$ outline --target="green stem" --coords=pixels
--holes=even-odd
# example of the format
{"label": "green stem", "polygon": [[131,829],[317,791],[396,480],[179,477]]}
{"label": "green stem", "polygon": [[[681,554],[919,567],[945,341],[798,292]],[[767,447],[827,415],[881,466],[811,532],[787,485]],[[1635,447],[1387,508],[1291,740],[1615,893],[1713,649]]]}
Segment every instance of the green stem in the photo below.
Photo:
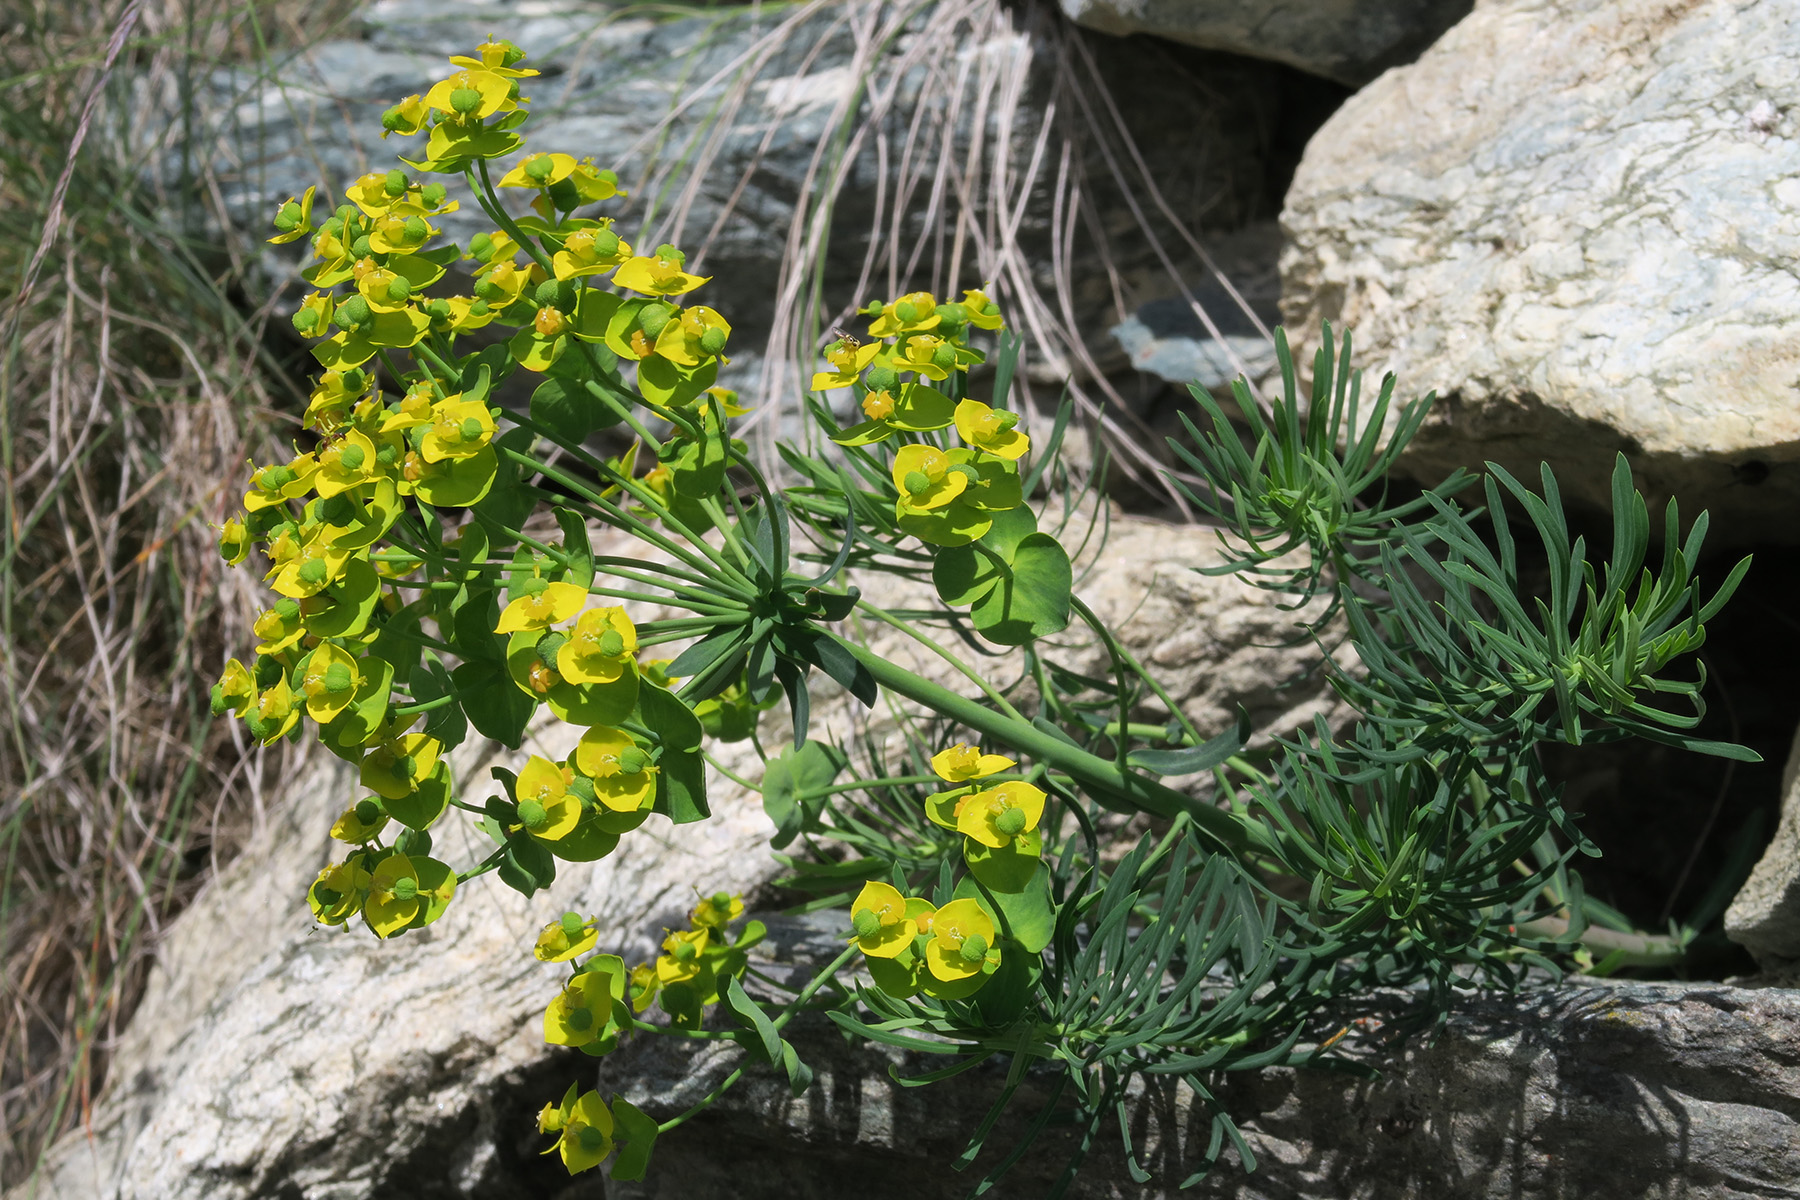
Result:
{"label": "green stem", "polygon": [[1234,853],[1272,849],[1268,834],[1261,825],[1212,806],[1141,775],[1121,770],[1117,765],[1070,744],[1020,718],[999,713],[902,668],[865,647],[839,638],[839,644],[862,664],[880,685],[1066,774],[1094,794],[1167,819],[1186,812],[1197,828]]}

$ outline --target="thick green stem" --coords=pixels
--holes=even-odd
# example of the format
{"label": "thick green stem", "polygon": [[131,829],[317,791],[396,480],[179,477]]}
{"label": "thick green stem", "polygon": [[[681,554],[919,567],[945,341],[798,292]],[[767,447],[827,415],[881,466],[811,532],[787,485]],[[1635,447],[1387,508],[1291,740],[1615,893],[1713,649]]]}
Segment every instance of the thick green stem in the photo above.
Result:
{"label": "thick green stem", "polygon": [[1259,824],[1204,803],[1147,777],[1120,770],[1117,765],[1079,748],[1028,722],[994,711],[900,667],[861,645],[839,638],[840,645],[862,663],[879,684],[1068,775],[1089,791],[1134,809],[1169,818],[1186,812],[1197,828],[1234,853],[1272,849],[1267,831]]}

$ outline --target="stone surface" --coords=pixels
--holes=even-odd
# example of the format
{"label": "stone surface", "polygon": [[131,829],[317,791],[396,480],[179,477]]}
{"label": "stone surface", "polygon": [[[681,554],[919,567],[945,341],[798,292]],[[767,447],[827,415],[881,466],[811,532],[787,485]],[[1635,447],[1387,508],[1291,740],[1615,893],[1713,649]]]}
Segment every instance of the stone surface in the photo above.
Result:
{"label": "stone surface", "polygon": [[[1204,1185],[1180,1194],[1167,1183],[1132,1184],[1108,1128],[1072,1195],[1113,1198],[1188,1197],[1242,1200],[1585,1200],[1625,1196],[1669,1200],[1754,1200],[1791,1196],[1800,1173],[1800,992],[1686,984],[1617,984],[1577,981],[1536,992],[1462,1003],[1439,1035],[1394,1039],[1384,1022],[1406,1011],[1393,996],[1358,1011],[1345,1044],[1352,1058],[1382,1072],[1374,1081],[1326,1071],[1274,1070],[1224,1079],[1220,1094],[1259,1160],[1256,1172],[1244,1175],[1230,1153]],[[824,1034],[801,1045],[820,1070],[821,1096],[794,1102],[775,1084],[743,1090],[658,1148],[666,1174],[610,1196],[649,1200],[826,1200],[844,1195],[842,1180],[853,1175],[865,1200],[964,1196],[978,1171],[960,1177],[948,1168],[1002,1084],[1004,1067],[930,1088],[902,1089],[886,1075],[889,1058]],[[1181,1089],[1134,1097],[1134,1137],[1147,1166],[1178,1181],[1191,1170],[1208,1133]],[[632,1063],[649,1099],[658,1088],[696,1092],[724,1066],[660,1044],[645,1049],[668,1057]],[[1073,1147],[1069,1136],[1053,1131],[995,1194],[1010,1197],[1044,1196]],[[1042,1101],[1030,1088],[995,1139],[1002,1147]],[[919,1073],[933,1064],[919,1058],[899,1063],[903,1073]]]}
{"label": "stone surface", "polygon": [[[393,942],[378,943],[364,931],[312,928],[299,898],[332,851],[324,831],[356,793],[345,769],[324,758],[296,783],[286,805],[178,921],[112,1067],[108,1091],[90,1126],[53,1149],[37,1196],[62,1200],[248,1200],[253,1197],[535,1196],[532,1111],[591,1067],[584,1058],[544,1046],[538,1021],[562,971],[528,957],[534,933],[568,907],[600,915],[603,947],[641,961],[702,891],[754,892],[781,872],[765,846],[771,828],[756,796],[715,777],[710,821],[676,828],[655,817],[608,858],[590,866],[563,865],[552,892],[526,900],[489,879],[469,885],[438,924]],[[1260,728],[1279,732],[1341,713],[1306,649],[1270,649],[1293,629],[1267,593],[1190,569],[1214,561],[1211,531],[1124,519],[1114,523],[1110,540],[1081,583],[1081,593],[1135,654],[1148,661],[1204,733],[1223,730],[1243,703]],[[459,795],[477,800],[494,789],[486,768],[520,756],[476,740],[453,752]],[[882,654],[948,683],[950,668],[901,635],[879,628],[872,643]],[[845,736],[854,713],[836,686],[818,686],[813,728]],[[478,859],[468,826],[448,820],[438,834],[439,856],[458,864]],[[539,753],[566,752],[577,730],[552,726],[531,735]],[[1076,670],[1100,670],[1094,647],[1070,636],[1066,659]],[[755,758],[742,744],[719,748],[731,769],[755,776]],[[898,718],[882,707],[867,726],[876,737],[898,738]],[[903,608],[924,596],[877,584],[888,604]],[[1017,674],[1016,659],[986,664],[997,680]]]}
{"label": "stone surface", "polygon": [[1405,396],[1436,389],[1443,401],[1406,463],[1424,479],[1489,458],[1535,477],[1540,459],[1555,467],[1565,494],[1601,506],[1616,451],[1627,453],[1646,491],[1712,510],[1716,535],[1739,541],[1800,539],[1800,284],[1791,267],[1800,225],[1800,118],[1790,88],[1800,69],[1800,23],[1784,0],[1487,0],[1412,65],[1392,71],[1353,97],[1312,139],[1282,214],[1291,243],[1283,259],[1283,315],[1311,351],[1322,319],[1353,330],[1363,363],[1397,372]]}
{"label": "stone surface", "polygon": [[1800,967],[1800,732],[1796,733],[1783,774],[1780,817],[1771,842],[1724,915],[1725,934],[1749,949],[1766,971],[1782,971]]}
{"label": "stone surface", "polygon": [[1062,9],[1080,25],[1114,35],[1149,34],[1203,47],[1270,59],[1349,85],[1363,85],[1389,67],[1409,61],[1470,10],[1471,0],[1312,0],[1300,6],[1278,0],[1061,0]]}

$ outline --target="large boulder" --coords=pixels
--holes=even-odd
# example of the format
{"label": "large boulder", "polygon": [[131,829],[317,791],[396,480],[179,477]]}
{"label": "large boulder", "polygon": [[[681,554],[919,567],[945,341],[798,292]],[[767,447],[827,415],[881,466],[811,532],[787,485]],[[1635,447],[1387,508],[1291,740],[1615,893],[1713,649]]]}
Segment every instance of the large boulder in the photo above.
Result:
{"label": "large boulder", "polygon": [[1282,310],[1301,341],[1315,345],[1322,320],[1354,331],[1363,362],[1395,370],[1408,396],[1435,388],[1442,402],[1405,460],[1423,478],[1490,459],[1535,478],[1540,460],[1552,464],[1567,495],[1602,506],[1615,452],[1626,453],[1646,491],[1712,510],[1719,535],[1738,541],[1800,539],[1800,284],[1791,267],[1800,221],[1800,131],[1788,88],[1800,68],[1800,25],[1784,0],[1672,3],[1667,0],[1493,0],[1481,4],[1412,65],[1391,71],[1352,98],[1312,139],[1287,199]]}
{"label": "large boulder", "polygon": [[[564,865],[554,889],[527,900],[487,878],[468,885],[437,925],[385,944],[362,931],[314,928],[301,902],[306,886],[333,853],[325,834],[333,815],[357,795],[351,772],[324,756],[296,782],[249,847],[175,923],[89,1125],[52,1149],[35,1195],[44,1200],[248,1200],[252,1197],[539,1196],[548,1193],[536,1166],[533,1113],[574,1079],[591,1077],[591,1060],[542,1043],[540,1017],[563,969],[535,963],[528,951],[539,928],[568,908],[599,915],[603,948],[641,962],[702,892],[755,892],[782,872],[766,847],[772,828],[755,794],[715,776],[710,821],[675,827],[657,817],[592,866]],[[1307,646],[1281,648],[1294,620],[1268,592],[1192,569],[1217,561],[1212,531],[1119,519],[1079,591],[1135,655],[1150,665],[1204,733],[1228,729],[1242,704],[1264,730],[1279,732],[1344,717]],[[489,791],[488,767],[520,756],[475,738],[452,754],[459,794],[476,801]],[[960,678],[942,659],[889,629],[872,642],[879,653],[952,687]],[[844,737],[859,712],[833,684],[818,687],[813,728]],[[459,864],[480,858],[466,823],[451,819],[437,833],[442,858]],[[1072,630],[1066,661],[1078,672],[1103,672],[1105,660],[1091,640]],[[554,725],[528,735],[535,753],[566,753],[578,731]],[[610,1087],[658,1090],[629,1057],[608,1068]],[[743,743],[715,748],[730,771],[755,778],[761,766]],[[900,609],[926,600],[917,590],[864,580],[875,596]],[[899,721],[885,706],[867,716],[869,735],[898,743]],[[988,663],[996,678],[1015,678],[1018,662]],[[673,1164],[651,1178],[673,1187],[683,1176]],[[773,940],[771,952],[789,955],[792,938]],[[772,746],[785,734],[779,725],[764,731]]]}
{"label": "large boulder", "polygon": [[1078,24],[1112,35],[1148,34],[1193,45],[1270,59],[1350,86],[1365,84],[1389,67],[1409,61],[1470,10],[1472,0],[1315,0],[1299,6],[1279,0],[1061,0],[1062,9]]}
{"label": "large boulder", "polygon": [[1793,974],[1800,966],[1800,732],[1796,733],[1783,774],[1780,815],[1773,838],[1725,914],[1724,927],[1729,938],[1745,946],[1767,972]]}

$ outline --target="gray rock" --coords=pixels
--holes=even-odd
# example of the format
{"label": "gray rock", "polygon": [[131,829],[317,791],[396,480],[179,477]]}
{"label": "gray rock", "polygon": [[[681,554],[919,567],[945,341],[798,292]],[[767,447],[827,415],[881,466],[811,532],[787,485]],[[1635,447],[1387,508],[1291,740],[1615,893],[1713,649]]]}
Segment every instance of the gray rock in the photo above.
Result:
{"label": "gray rock", "polygon": [[1301,6],[1274,0],[1061,0],[1063,10],[1078,24],[1112,35],[1149,34],[1197,46],[1274,60],[1348,85],[1363,85],[1389,67],[1409,61],[1470,10],[1472,0],[1313,0]]}
{"label": "gray rock", "polygon": [[1776,831],[1767,849],[1725,913],[1724,926],[1727,936],[1748,948],[1766,971],[1775,972],[1800,967],[1800,732],[1796,734],[1783,774],[1781,811]]}
{"label": "gray rock", "polygon": [[[381,944],[363,931],[313,928],[301,901],[306,886],[333,855],[324,831],[357,793],[349,770],[322,755],[246,849],[175,923],[89,1125],[52,1148],[36,1195],[46,1200],[249,1200],[253,1197],[530,1196],[549,1194],[538,1176],[532,1112],[593,1069],[589,1059],[542,1043],[540,1017],[563,969],[536,963],[528,953],[538,930],[568,908],[599,915],[603,947],[640,962],[702,892],[755,892],[782,872],[765,845],[772,829],[757,796],[717,776],[711,782],[712,820],[676,828],[656,817],[599,864],[562,866],[554,889],[527,900],[489,879],[467,885],[438,924]],[[1152,663],[1177,701],[1207,734],[1228,728],[1240,703],[1272,733],[1343,715],[1306,648],[1272,648],[1293,626],[1271,596],[1230,578],[1200,576],[1191,568],[1216,561],[1212,531],[1121,519],[1079,590],[1133,652]],[[452,753],[459,795],[475,801],[493,790],[487,767],[521,758],[476,738]],[[900,634],[876,630],[876,651],[949,686],[959,679],[943,661]],[[861,712],[832,684],[815,687],[814,733],[846,737]],[[449,819],[434,833],[443,858],[461,864],[481,857],[468,824]],[[556,725],[534,729],[528,750],[565,754],[579,731]],[[1066,658],[1078,671],[1105,669],[1093,643],[1070,635]],[[869,735],[898,745],[900,716],[884,707],[867,718]],[[755,777],[759,764],[744,744],[715,748],[730,770]],[[923,592],[877,580],[875,594],[897,609],[923,602]],[[986,665],[999,680],[1017,675],[1017,654]],[[770,746],[787,735],[778,723],[764,732]]]}
{"label": "gray rock", "polygon": [[[1519,1200],[1591,1200],[1596,1197],[1729,1200],[1791,1196],[1800,1168],[1800,992],[1715,985],[1577,982],[1515,996],[1461,1003],[1438,1035],[1391,1036],[1409,1010],[1394,996],[1345,1015],[1348,1057],[1382,1074],[1373,1080],[1325,1071],[1274,1070],[1222,1080],[1220,1099],[1237,1117],[1259,1167],[1245,1176],[1230,1151],[1203,1186],[1178,1194],[1170,1182],[1132,1183],[1108,1130],[1071,1195],[1099,1198],[1230,1197],[1234,1200]],[[948,1169],[1005,1078],[1004,1065],[931,1088],[906,1089],[891,1081],[887,1054],[853,1050],[826,1033],[800,1045],[820,1072],[820,1096],[792,1102],[777,1082],[743,1089],[659,1145],[660,1167],[646,1185],[608,1193],[633,1200],[823,1199],[844,1196],[842,1180],[853,1177],[866,1200],[964,1195],[993,1155],[962,1177]],[[1133,1138],[1146,1165],[1177,1182],[1193,1169],[1209,1130],[1184,1088],[1135,1095]],[[632,1066],[651,1086],[697,1092],[727,1064],[660,1044],[645,1050],[668,1057]],[[1070,1132],[1053,1129],[996,1194],[1012,1197],[1043,1196],[1074,1148]],[[1008,1148],[1044,1098],[1029,1085],[990,1144]],[[902,1074],[917,1074],[934,1064],[920,1057],[896,1063]]]}
{"label": "gray rock", "polygon": [[1716,534],[1738,542],[1800,538],[1793,514],[1800,505],[1800,284],[1790,267],[1800,226],[1800,131],[1790,89],[1800,69],[1800,23],[1783,0],[1672,4],[1661,0],[1494,0],[1482,4],[1412,65],[1390,72],[1350,100],[1312,139],[1286,202],[1283,313],[1310,346],[1323,319],[1353,330],[1365,362],[1395,370],[1408,396],[1436,388],[1443,403],[1407,458],[1422,479],[1489,458],[1535,477],[1540,460],[1555,467],[1565,495],[1603,505],[1615,452],[1626,452],[1645,490],[1712,510]]}

